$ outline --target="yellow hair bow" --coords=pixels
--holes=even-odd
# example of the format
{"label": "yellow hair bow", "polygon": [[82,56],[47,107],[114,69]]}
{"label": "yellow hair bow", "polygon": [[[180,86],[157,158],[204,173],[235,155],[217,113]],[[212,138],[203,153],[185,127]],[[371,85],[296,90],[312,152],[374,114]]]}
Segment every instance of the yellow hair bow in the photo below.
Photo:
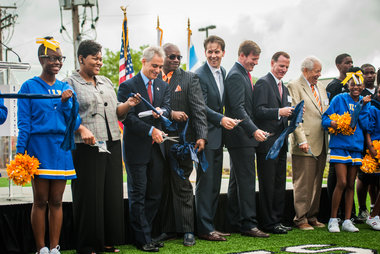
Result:
{"label": "yellow hair bow", "polygon": [[41,38],[37,38],[36,41],[37,44],[43,44],[45,47],[45,55],[47,55],[47,50],[48,48],[54,51],[56,51],[57,48],[60,48],[60,43],[54,40],[53,38],[49,39]]}
{"label": "yellow hair bow", "polygon": [[352,77],[353,79],[356,85],[357,84],[362,84],[364,81],[363,74],[361,70],[360,70],[356,72],[350,72],[346,73],[346,78],[341,82],[344,86]]}

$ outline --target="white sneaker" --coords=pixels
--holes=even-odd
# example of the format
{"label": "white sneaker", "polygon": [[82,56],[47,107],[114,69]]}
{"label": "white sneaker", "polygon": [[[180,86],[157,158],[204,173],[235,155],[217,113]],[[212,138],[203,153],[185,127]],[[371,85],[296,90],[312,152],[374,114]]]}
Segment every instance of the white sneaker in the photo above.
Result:
{"label": "white sneaker", "polygon": [[330,218],[328,225],[328,231],[332,233],[336,233],[340,232],[340,230],[338,220],[337,218]]}
{"label": "white sneaker", "polygon": [[49,254],[50,253],[48,248],[46,247],[41,248],[38,252],[35,253],[38,254]]}
{"label": "white sneaker", "polygon": [[372,227],[372,229],[376,230],[380,230],[380,220],[379,216],[376,216],[372,218],[368,217],[366,221],[366,225],[367,224]]}
{"label": "white sneaker", "polygon": [[50,254],[60,254],[60,250],[59,252],[60,249],[60,247],[58,244],[56,247],[50,250]]}
{"label": "white sneaker", "polygon": [[349,232],[359,232],[359,229],[353,225],[352,221],[348,219],[347,219],[343,222],[342,226],[342,230]]}

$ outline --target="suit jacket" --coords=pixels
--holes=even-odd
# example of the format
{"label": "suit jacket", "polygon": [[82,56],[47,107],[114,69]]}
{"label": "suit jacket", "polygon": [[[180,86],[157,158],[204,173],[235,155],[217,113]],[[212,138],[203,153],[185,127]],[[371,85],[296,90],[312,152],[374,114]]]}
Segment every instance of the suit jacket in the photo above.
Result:
{"label": "suit jacket", "polygon": [[[257,126],[261,129],[270,133],[272,133],[275,135],[269,137],[266,141],[260,143],[257,149],[258,152],[267,153],[275,141],[281,133],[288,125],[289,117],[278,117],[279,108],[285,107],[291,105],[291,103],[288,99],[289,93],[287,88],[282,84],[282,99],[281,99],[277,84],[274,78],[270,72],[257,81],[254,91],[254,109]],[[287,139],[284,143],[284,146],[287,146]]]}
{"label": "suit jacket", "polygon": [[304,120],[291,135],[290,139],[291,141],[291,153],[296,155],[305,156],[312,156],[305,153],[299,148],[299,144],[306,142],[310,145],[312,153],[316,156],[320,156],[324,144],[327,152],[328,148],[328,135],[322,126],[322,115],[327,109],[329,105],[328,102],[329,102],[326,91],[326,87],[320,82],[315,85],[318,89],[320,101],[322,105],[323,113],[320,109],[310,87],[302,74],[298,79],[290,81],[288,85],[289,92],[292,98],[292,105],[296,105],[302,100],[304,100],[305,112],[303,116]]}
{"label": "suit jacket", "polygon": [[225,97],[226,101],[225,106],[225,115],[232,118],[244,120],[232,130],[226,130],[226,140],[225,140],[227,148],[250,147],[254,147],[258,145],[258,142],[254,139],[253,134],[258,128],[254,123],[253,106],[253,94],[251,82],[245,69],[241,64],[235,63],[229,72],[225,81]]}
{"label": "suit jacket", "polygon": [[169,84],[168,88],[170,95],[170,106],[172,110],[179,111],[184,111],[189,117],[189,127],[187,131],[186,140],[188,142],[193,142],[199,139],[205,139],[207,142],[207,121],[205,105],[200,85],[199,80],[195,74],[190,72],[187,72],[179,68],[174,71]]}
{"label": "suit jacket", "polygon": [[[148,110],[151,110],[142,102],[136,106],[129,110],[125,120],[123,121],[124,129],[123,139],[127,162],[131,164],[144,164],[149,162],[151,157],[152,139],[149,135],[149,132],[152,126],[162,130],[161,120],[153,118],[153,116],[141,118],[138,117],[138,113]],[[134,77],[120,84],[117,97],[120,102],[125,102],[129,93],[140,93],[141,96],[149,101],[149,97],[144,83],[140,73]],[[170,100],[170,96],[167,83],[159,79],[155,79],[153,83],[154,94],[153,95],[153,107],[159,107],[167,111],[163,114],[167,117],[170,115],[171,111],[169,104]],[[163,152],[163,147],[160,148]]]}
{"label": "suit jacket", "polygon": [[[223,144],[222,134],[223,130],[222,126],[220,124],[221,120],[224,116],[223,114],[223,110],[225,99],[225,94],[224,92],[221,99],[220,93],[215,79],[213,74],[210,68],[207,63],[198,68],[195,72],[199,78],[204,100],[206,105],[206,109],[208,125],[208,138],[207,149],[216,149],[220,148]],[[226,72],[224,68],[220,67],[224,83]]]}

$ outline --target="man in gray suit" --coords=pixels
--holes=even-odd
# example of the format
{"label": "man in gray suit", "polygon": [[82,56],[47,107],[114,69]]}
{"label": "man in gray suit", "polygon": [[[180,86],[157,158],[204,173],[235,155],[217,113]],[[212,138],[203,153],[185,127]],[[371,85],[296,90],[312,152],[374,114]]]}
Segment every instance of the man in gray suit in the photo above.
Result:
{"label": "man in gray suit", "polygon": [[[189,125],[187,130],[186,139],[187,142],[195,142],[194,148],[198,148],[198,152],[202,151],[205,146],[207,138],[207,124],[205,104],[199,82],[199,80],[194,73],[187,72],[179,68],[182,57],[178,48],[176,45],[167,43],[163,47],[165,54],[162,79],[169,84],[170,102],[172,110],[171,117],[174,122],[183,123],[189,119]],[[167,216],[163,228],[163,232],[169,232],[184,233],[184,246],[191,246],[195,244],[194,231],[193,189],[189,179],[189,177],[193,169],[193,162],[189,159],[185,159],[179,163],[179,167],[184,170],[184,180],[172,168],[167,167],[165,179],[169,181],[165,186],[170,189],[166,191],[166,205],[162,205],[163,210],[167,209],[167,212],[162,212],[163,216]],[[166,158],[168,161],[170,148],[174,143],[170,141],[165,142]],[[181,130],[173,132],[168,132],[169,136],[179,136]]]}
{"label": "man in gray suit", "polygon": [[204,41],[205,55],[208,61],[195,71],[199,78],[206,106],[208,126],[208,142],[205,149],[205,153],[209,166],[205,173],[199,166],[197,170],[197,175],[195,199],[198,237],[205,240],[214,241],[227,241],[224,237],[230,235],[215,230],[213,223],[217,208],[221,182],[223,158],[223,128],[230,130],[236,125],[236,121],[223,115],[223,109],[225,100],[224,91],[224,82],[226,74],[225,70],[221,65],[221,61],[225,53],[225,43],[223,39],[217,36],[211,35]]}

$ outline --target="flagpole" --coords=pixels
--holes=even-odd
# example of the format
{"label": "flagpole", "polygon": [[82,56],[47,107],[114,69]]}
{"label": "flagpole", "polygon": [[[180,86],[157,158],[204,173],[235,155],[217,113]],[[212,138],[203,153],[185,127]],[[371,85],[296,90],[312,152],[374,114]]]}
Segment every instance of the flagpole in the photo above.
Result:
{"label": "flagpole", "polygon": [[163,30],[160,27],[159,20],[159,16],[157,16],[157,28],[156,26],[157,32],[157,42],[158,46],[162,47],[160,46],[162,46]]}
{"label": "flagpole", "polygon": [[190,50],[191,38],[192,32],[190,28],[190,18],[188,18],[188,29],[187,27],[188,33],[188,38],[187,43],[188,41],[187,48],[187,59],[186,70],[189,71],[190,69]]}
{"label": "flagpole", "polygon": [[[128,36],[128,27],[125,28],[125,30],[123,25],[123,38],[127,38],[124,40],[123,39],[124,45],[124,56],[126,56],[127,49],[128,43],[129,45],[128,39],[129,41]],[[126,8],[125,6],[122,6],[120,7],[123,12],[124,16],[124,21],[127,21]]]}

